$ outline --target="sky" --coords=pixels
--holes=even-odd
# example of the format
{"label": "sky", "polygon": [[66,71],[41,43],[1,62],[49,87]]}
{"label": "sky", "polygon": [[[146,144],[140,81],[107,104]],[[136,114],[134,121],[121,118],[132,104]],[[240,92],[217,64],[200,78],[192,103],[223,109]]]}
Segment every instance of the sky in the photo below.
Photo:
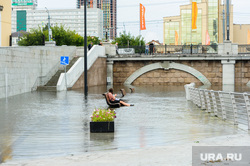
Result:
{"label": "sky", "polygon": [[[189,4],[190,0],[130,0],[117,0],[117,31],[118,35],[124,31],[131,33],[133,36],[137,36],[141,33],[146,41],[157,40],[163,43],[163,17],[180,15],[180,10],[179,6]],[[231,0],[234,7],[234,24],[250,24],[250,9],[249,11],[250,1],[248,0]],[[46,6],[49,10],[52,9],[76,9],[76,0],[38,0],[38,9],[44,9]],[[139,32],[139,3],[141,3],[145,6],[146,10],[146,17],[145,15],[146,23],[146,30]]]}

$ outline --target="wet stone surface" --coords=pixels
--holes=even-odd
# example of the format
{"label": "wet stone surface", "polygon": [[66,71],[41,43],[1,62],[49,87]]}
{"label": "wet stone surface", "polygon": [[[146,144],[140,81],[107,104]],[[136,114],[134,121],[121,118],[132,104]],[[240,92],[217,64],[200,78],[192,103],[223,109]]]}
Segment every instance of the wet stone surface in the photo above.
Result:
{"label": "wet stone surface", "polygon": [[231,124],[218,119],[202,111],[194,105],[186,100],[183,86],[179,87],[168,86],[158,87],[149,86],[145,87],[134,87],[136,92],[131,94],[128,87],[124,87],[114,86],[115,92],[121,96],[120,88],[124,88],[128,94],[123,98],[128,102],[136,105],[132,107],[122,107],[116,109],[117,117],[115,120],[115,133],[90,133],[89,124],[92,111],[96,108],[106,108],[108,107],[102,94],[107,91],[107,87],[99,87],[89,88],[89,93],[86,98],[82,90],[77,91],[59,92],[36,92],[28,93],[0,100],[0,151],[2,160],[40,158],[50,156],[59,156],[79,154],[86,152],[97,151],[131,149],[179,144],[198,141],[202,139],[245,132],[236,128]]}

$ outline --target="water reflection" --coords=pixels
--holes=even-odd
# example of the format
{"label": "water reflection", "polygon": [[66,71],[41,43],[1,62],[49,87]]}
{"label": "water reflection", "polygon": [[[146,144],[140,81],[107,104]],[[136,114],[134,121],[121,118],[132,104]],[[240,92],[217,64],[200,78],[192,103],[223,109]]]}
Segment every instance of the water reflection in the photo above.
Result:
{"label": "water reflection", "polygon": [[202,111],[191,103],[186,101],[185,96],[184,87],[170,86],[159,86],[155,87],[151,86],[139,87],[134,87],[136,92],[131,94],[129,88],[134,86],[125,87],[123,86],[114,86],[115,92],[120,94],[120,88],[126,89],[127,95],[123,98],[136,105],[133,107],[122,107],[116,109],[117,115],[115,122],[115,133],[111,134],[104,134],[94,133],[90,134],[89,129],[90,115],[95,108],[106,108],[108,107],[102,93],[106,92],[109,87],[90,87],[87,98],[84,94],[84,90],[79,90],[63,92],[38,92],[28,93],[8,98],[8,102],[4,99],[0,100],[0,148],[1,160],[24,158],[35,158],[39,157],[78,154],[91,151],[96,151],[114,149],[120,149],[139,148],[184,143],[211,137],[247,132],[243,130],[239,130],[227,122],[222,121]]}

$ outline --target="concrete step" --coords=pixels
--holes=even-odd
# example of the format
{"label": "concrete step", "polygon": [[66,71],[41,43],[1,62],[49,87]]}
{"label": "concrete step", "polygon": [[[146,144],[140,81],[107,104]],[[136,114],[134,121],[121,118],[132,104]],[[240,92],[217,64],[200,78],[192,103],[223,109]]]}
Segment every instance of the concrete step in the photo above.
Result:
{"label": "concrete step", "polygon": [[37,86],[37,91],[57,91],[57,90],[56,86],[39,86],[38,88]]}

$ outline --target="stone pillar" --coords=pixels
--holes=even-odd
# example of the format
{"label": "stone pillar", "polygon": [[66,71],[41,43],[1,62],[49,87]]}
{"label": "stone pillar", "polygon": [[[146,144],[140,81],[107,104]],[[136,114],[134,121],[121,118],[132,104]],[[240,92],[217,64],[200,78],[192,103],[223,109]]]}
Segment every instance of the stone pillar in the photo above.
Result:
{"label": "stone pillar", "polygon": [[103,42],[102,45],[103,46],[105,47],[105,53],[106,55],[115,56],[116,54],[116,50],[115,45],[113,45],[109,42]]}
{"label": "stone pillar", "polygon": [[223,80],[222,84],[225,85],[234,85],[235,83],[235,60],[231,60],[230,59],[226,60],[222,60],[221,62],[223,66],[222,70],[223,70],[222,72]]}
{"label": "stone pillar", "polygon": [[108,61],[107,64],[107,85],[113,85],[113,61]]}
{"label": "stone pillar", "polygon": [[218,44],[218,55],[225,56],[238,56],[238,44],[234,44],[230,42],[232,41],[224,41],[224,43],[220,44]]}
{"label": "stone pillar", "polygon": [[218,45],[218,55],[226,57],[227,60],[222,60],[221,62],[223,66],[222,77],[223,75],[223,83],[222,81],[223,86],[226,85],[234,85],[235,83],[235,60],[232,60],[232,57],[237,56],[238,56],[238,44],[234,44],[230,42],[232,41],[224,41],[224,43]]}
{"label": "stone pillar", "polygon": [[190,83],[192,84],[187,84],[184,86],[186,94],[186,98],[189,102],[191,99],[191,93],[189,88],[195,88],[195,83]]}

